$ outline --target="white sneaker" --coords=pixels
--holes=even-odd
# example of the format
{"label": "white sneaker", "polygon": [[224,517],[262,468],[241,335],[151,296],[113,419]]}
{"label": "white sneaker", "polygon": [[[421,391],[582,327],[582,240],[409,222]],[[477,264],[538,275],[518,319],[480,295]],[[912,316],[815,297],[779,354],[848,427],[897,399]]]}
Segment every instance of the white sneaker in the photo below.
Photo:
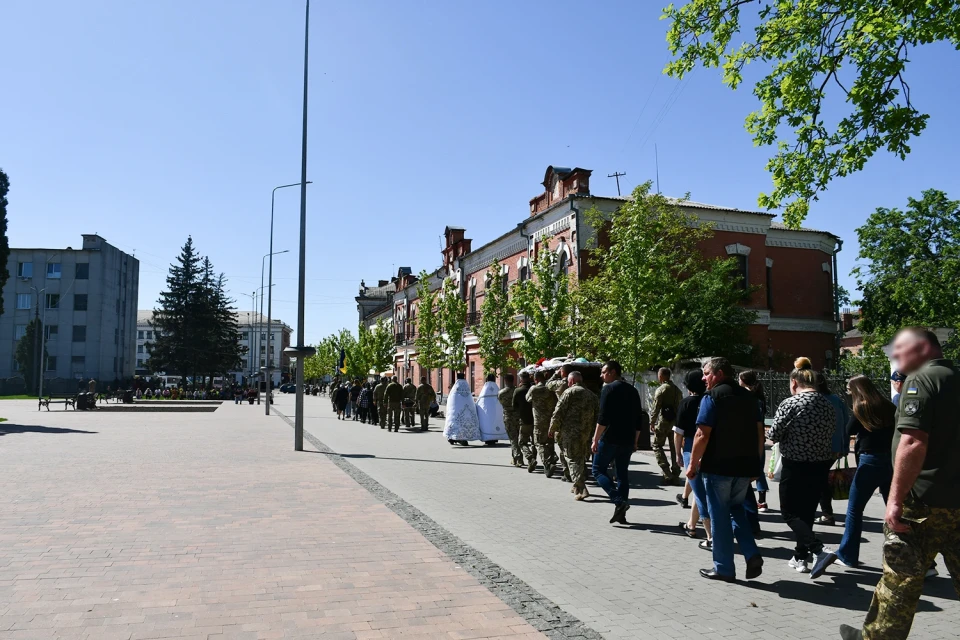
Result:
{"label": "white sneaker", "polygon": [[809,565],[807,559],[798,559],[791,557],[788,563],[789,567],[800,573],[809,573],[810,571]]}

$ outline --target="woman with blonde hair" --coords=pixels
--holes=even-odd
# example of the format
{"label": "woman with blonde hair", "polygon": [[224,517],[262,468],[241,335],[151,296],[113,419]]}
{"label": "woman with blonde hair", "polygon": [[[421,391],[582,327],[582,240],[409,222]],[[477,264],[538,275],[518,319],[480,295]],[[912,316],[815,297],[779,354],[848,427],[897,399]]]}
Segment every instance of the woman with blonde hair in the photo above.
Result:
{"label": "woman with blonde hair", "polygon": [[895,424],[895,406],[866,376],[858,375],[848,381],[847,388],[852,398],[853,414],[846,429],[850,435],[857,435],[857,448],[860,454],[857,468],[850,490],[844,535],[837,550],[825,549],[826,552],[813,568],[811,578],[818,578],[834,561],[848,567],[856,567],[859,563],[859,556],[863,510],[871,497],[878,488],[885,503],[886,502],[893,474],[891,450]]}
{"label": "woman with blonde hair", "polygon": [[824,553],[824,545],[812,531],[820,495],[835,457],[832,446],[836,417],[835,409],[828,399],[818,391],[818,374],[813,370],[809,358],[796,358],[794,370],[790,373],[790,388],[792,396],[784,400],[778,407],[768,436],[771,441],[779,444],[782,463],[781,481],[779,487],[781,515],[796,537],[796,549],[788,564],[798,572],[809,573],[811,564],[816,564]]}

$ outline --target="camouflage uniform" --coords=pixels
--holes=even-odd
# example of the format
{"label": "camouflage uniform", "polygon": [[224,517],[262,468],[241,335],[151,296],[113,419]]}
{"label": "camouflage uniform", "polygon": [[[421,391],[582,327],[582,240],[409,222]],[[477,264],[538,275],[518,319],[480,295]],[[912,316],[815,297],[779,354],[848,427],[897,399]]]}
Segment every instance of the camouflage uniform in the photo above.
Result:
{"label": "camouflage uniform", "polygon": [[[550,421],[558,401],[555,393],[548,389],[545,384],[537,384],[530,389],[527,395],[527,400],[533,409],[534,423],[534,438],[536,445],[536,449],[544,466],[546,477],[552,477],[557,458],[554,443],[548,436]],[[528,468],[536,465],[536,453],[532,461],[528,463]]]}
{"label": "camouflage uniform", "polygon": [[520,435],[520,421],[519,416],[513,405],[513,398],[516,387],[512,386],[506,386],[498,392],[498,400],[502,406],[505,426],[511,445],[511,457],[513,466],[523,466],[523,454],[521,450],[519,441]]}
{"label": "camouflage uniform", "polygon": [[430,412],[430,405],[436,398],[436,392],[427,382],[417,387],[415,395],[415,401],[420,417],[420,425],[422,431],[428,431],[428,420]]}
{"label": "camouflage uniform", "polygon": [[402,390],[402,405],[410,405],[402,407],[403,419],[404,426],[409,429],[412,429],[414,425],[414,415],[415,411],[417,387],[409,382],[403,385]]}
{"label": "camouflage uniform", "polygon": [[[651,421],[655,429],[654,451],[657,462],[661,469],[664,479],[673,480],[679,478],[681,470],[678,464],[674,449],[673,427],[675,423],[676,415],[683,394],[674,383],[668,380],[657,388],[654,397]],[[665,407],[672,408],[673,420],[664,419],[663,412]],[[665,457],[664,446],[665,441],[668,445],[670,452],[669,460]]]}
{"label": "camouflage uniform", "polygon": [[532,410],[527,399],[527,394],[531,387],[531,383],[522,383],[516,387],[514,393],[513,404],[515,411],[517,411],[520,424],[518,443],[523,455],[526,459],[528,464],[528,469],[530,469],[530,465],[536,466],[536,450],[532,443],[533,433],[533,419]]}
{"label": "camouflage uniform", "polygon": [[597,422],[599,411],[599,397],[578,383],[567,390],[557,404],[550,423],[550,430],[555,436],[557,441],[568,453],[571,479],[574,484],[573,491],[579,500],[587,496],[586,481],[586,456],[589,449],[588,445]]}
{"label": "camouflage uniform", "polygon": [[[568,460],[569,455],[564,447],[564,443],[560,440],[556,440],[557,451],[563,470],[563,475],[562,479],[567,482],[572,482],[571,477],[570,466]],[[556,376],[546,383],[547,388],[555,393],[559,401],[568,387],[566,378],[560,375],[559,370]]]}
{"label": "camouflage uniform", "polygon": [[[387,428],[389,430],[399,431],[403,393],[403,388],[397,381],[391,381],[384,391],[384,405],[385,411],[388,415]],[[383,417],[380,421],[383,422]]]}
{"label": "camouflage uniform", "polygon": [[374,403],[377,414],[379,424],[381,429],[385,428],[387,417],[387,409],[384,400],[384,394],[388,383],[382,380],[375,386],[373,393]]}

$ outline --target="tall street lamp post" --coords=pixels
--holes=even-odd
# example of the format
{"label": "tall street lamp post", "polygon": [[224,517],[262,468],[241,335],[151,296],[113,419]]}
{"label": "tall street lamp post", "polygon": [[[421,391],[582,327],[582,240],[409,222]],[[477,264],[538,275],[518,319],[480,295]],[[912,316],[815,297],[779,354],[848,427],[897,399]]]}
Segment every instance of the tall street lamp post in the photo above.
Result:
{"label": "tall street lamp post", "polygon": [[[264,280],[265,262],[269,256],[272,264],[272,256],[289,252],[289,249],[264,255],[262,259],[261,280],[261,285],[259,290],[261,293],[259,304],[259,313],[257,321],[258,325],[258,339],[257,344],[259,353],[259,348],[261,344],[263,328],[263,315],[264,299],[262,293],[265,287],[263,280]],[[268,290],[268,296],[269,294],[269,290],[272,290],[272,277]],[[266,346],[266,350],[269,354],[269,341]],[[272,249],[272,241],[271,243],[271,251]],[[269,321],[268,323],[268,331],[269,329]]]}
{"label": "tall street lamp post", "polygon": [[316,350],[304,344],[305,324],[305,275],[306,239],[307,131],[308,78],[309,13],[309,0],[305,1],[304,75],[303,90],[301,177],[300,191],[301,195],[300,212],[299,265],[297,336],[297,345],[284,350],[287,354],[297,358],[296,377],[295,434],[295,451],[303,451],[304,427],[304,359],[312,355]]}

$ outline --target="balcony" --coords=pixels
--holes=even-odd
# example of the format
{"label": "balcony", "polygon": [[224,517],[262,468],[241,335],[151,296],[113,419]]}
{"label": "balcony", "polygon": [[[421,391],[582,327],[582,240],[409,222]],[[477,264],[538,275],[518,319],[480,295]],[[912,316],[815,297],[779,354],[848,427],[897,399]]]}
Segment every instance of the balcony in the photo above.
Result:
{"label": "balcony", "polygon": [[478,311],[467,313],[466,318],[466,326],[471,327],[476,325],[480,323],[482,313]]}

